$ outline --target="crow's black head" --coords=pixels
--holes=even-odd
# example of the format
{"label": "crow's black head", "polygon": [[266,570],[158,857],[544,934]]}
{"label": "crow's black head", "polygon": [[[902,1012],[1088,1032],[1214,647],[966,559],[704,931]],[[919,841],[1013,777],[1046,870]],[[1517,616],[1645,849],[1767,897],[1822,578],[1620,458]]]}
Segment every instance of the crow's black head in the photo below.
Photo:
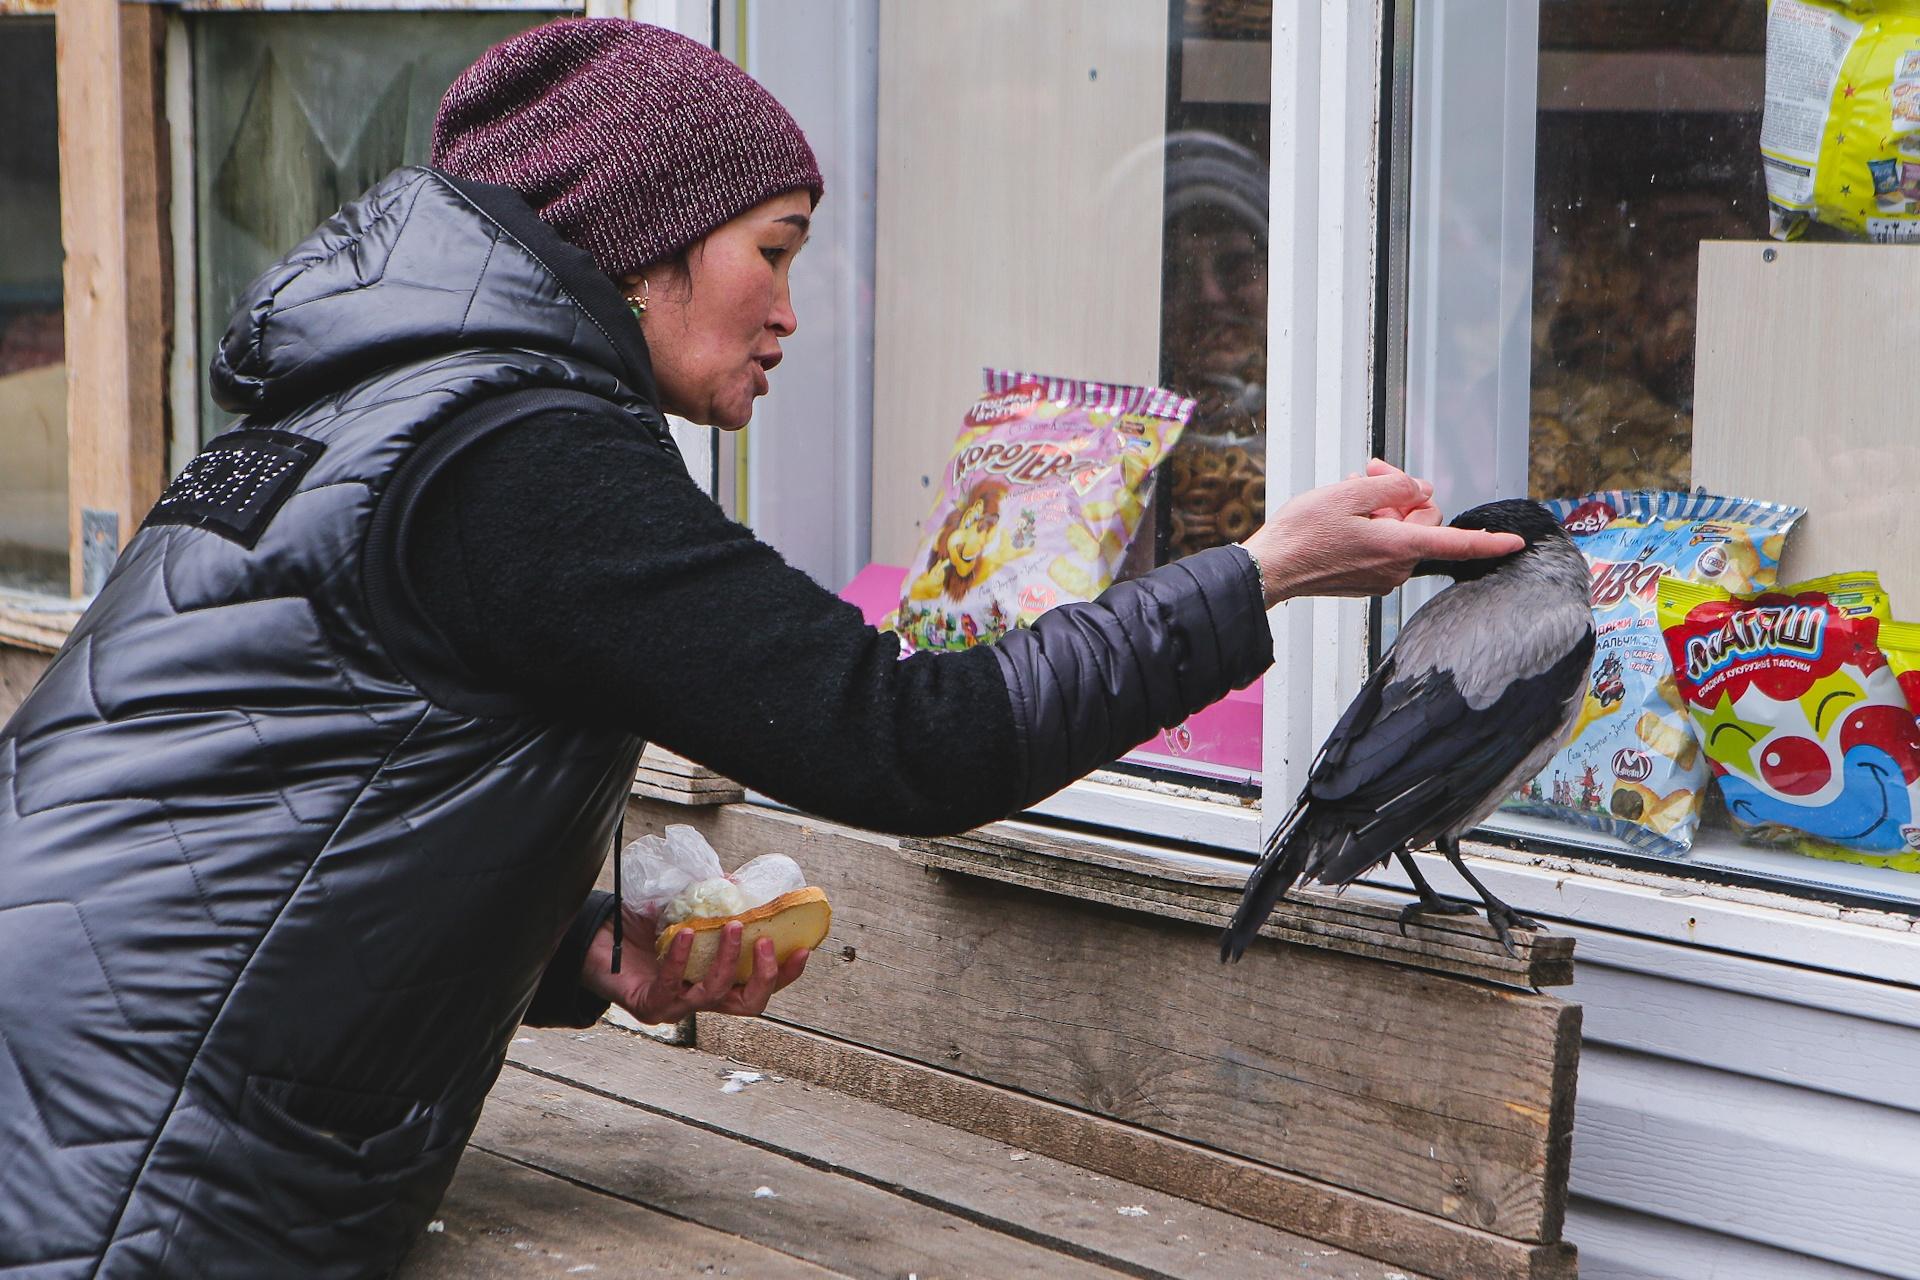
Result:
{"label": "crow's black head", "polygon": [[1506,499],[1480,505],[1462,513],[1448,523],[1455,528],[1518,534],[1526,541],[1526,547],[1512,556],[1483,560],[1422,562],[1413,572],[1417,575],[1438,575],[1465,581],[1484,576],[1543,542],[1566,540],[1568,536],[1558,521],[1541,504],[1525,499]]}

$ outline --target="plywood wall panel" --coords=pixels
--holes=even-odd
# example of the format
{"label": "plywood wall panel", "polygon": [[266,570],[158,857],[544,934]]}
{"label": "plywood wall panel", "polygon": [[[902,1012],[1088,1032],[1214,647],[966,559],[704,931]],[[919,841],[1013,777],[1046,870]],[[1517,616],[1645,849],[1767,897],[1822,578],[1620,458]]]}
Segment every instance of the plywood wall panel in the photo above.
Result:
{"label": "plywood wall panel", "polygon": [[995,0],[971,5],[883,5],[880,31],[872,557],[903,564],[915,547],[942,461],[979,386],[982,365],[1015,366],[1064,376],[1151,383],[1158,375],[1168,11],[1162,0]]}

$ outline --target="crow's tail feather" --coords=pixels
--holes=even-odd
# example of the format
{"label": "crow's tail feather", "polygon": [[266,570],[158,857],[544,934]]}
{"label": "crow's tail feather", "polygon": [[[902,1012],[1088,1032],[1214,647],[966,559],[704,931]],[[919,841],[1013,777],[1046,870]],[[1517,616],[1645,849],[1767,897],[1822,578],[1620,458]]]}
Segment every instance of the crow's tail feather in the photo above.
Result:
{"label": "crow's tail feather", "polygon": [[1315,843],[1312,823],[1307,821],[1307,801],[1305,795],[1269,838],[1260,862],[1249,876],[1241,902],[1222,937],[1221,956],[1223,963],[1237,961],[1285,892],[1297,882],[1306,866]]}

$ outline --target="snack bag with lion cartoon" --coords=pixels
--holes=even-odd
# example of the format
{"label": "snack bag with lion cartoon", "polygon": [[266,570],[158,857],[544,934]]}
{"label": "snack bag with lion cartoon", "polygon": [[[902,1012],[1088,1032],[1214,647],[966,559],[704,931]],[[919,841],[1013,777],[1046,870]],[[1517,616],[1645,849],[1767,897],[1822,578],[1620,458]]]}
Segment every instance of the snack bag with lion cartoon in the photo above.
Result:
{"label": "snack bag with lion cartoon", "polygon": [[1675,581],[1662,585],[1659,609],[1677,678],[1730,818],[1748,837],[1814,856],[1920,871],[1920,730],[1900,680],[1880,644],[1887,606],[1874,581],[1867,600],[1851,599],[1829,579],[1749,596],[1735,596],[1709,585]]}
{"label": "snack bag with lion cartoon", "polygon": [[983,397],[974,404],[942,473],[936,505],[924,526],[927,535],[909,569],[900,610],[891,622],[907,647],[954,651],[992,641],[1060,603],[1091,600],[1112,583],[1142,520],[1155,468],[1176,442],[1193,410],[1193,401],[1157,388],[1088,382],[988,368]]}
{"label": "snack bag with lion cartoon", "polygon": [[1590,562],[1596,641],[1594,664],[1572,739],[1508,808],[1572,822],[1623,840],[1641,852],[1669,856],[1686,854],[1697,828],[1709,767],[1693,734],[1663,639],[1657,608],[1659,588],[1668,580],[1698,581],[1745,593],[1773,585],[1786,536],[1804,511],[1771,503],[1680,492],[1608,491],[1546,503]]}

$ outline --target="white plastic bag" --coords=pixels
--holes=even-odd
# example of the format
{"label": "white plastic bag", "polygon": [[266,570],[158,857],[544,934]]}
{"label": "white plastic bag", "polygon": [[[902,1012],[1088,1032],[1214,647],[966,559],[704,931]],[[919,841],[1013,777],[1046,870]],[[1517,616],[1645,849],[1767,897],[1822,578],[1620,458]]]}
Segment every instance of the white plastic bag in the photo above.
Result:
{"label": "white plastic bag", "polygon": [[629,845],[620,853],[623,906],[641,916],[656,918],[663,928],[690,918],[736,915],[806,886],[799,866],[785,855],[769,854],[751,860],[728,877],[712,847],[696,829],[682,825],[667,826],[664,836],[645,836]]}

